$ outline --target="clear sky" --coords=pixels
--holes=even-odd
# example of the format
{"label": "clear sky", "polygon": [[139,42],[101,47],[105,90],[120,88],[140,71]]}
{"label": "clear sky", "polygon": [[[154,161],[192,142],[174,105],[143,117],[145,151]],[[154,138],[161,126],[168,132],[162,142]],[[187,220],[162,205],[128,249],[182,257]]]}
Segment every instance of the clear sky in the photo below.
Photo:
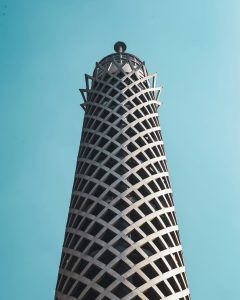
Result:
{"label": "clear sky", "polygon": [[84,87],[84,74],[92,72],[96,62],[113,51],[113,45],[118,40],[125,41],[130,52],[145,60],[149,72],[158,72],[158,83],[164,86],[160,118],[183,247],[188,279],[193,300],[240,300],[239,282],[240,228],[240,154],[239,132],[240,128],[240,0],[203,0],[199,1],[185,0],[87,0],[48,0],[34,1],[0,0],[0,199],[0,292],[2,300],[52,300],[55,287],[82,125],[83,113],[79,105],[82,101],[78,88]]}

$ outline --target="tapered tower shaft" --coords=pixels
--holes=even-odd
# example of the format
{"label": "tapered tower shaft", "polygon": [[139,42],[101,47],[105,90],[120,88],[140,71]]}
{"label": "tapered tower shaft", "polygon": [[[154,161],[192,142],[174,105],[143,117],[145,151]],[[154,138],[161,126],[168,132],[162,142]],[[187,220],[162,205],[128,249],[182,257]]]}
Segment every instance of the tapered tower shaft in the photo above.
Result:
{"label": "tapered tower shaft", "polygon": [[86,89],[81,90],[84,101],[82,105],[85,111],[82,135],[78,157],[74,183],[56,289],[55,300],[119,300],[156,300],[160,299],[173,300],[190,300],[174,206],[157,110],[160,104],[158,99],[161,89],[155,86],[156,74],[149,75],[143,62],[135,56],[124,53],[126,46],[121,42],[114,45],[117,53],[107,56],[97,64],[92,76],[86,75]]}

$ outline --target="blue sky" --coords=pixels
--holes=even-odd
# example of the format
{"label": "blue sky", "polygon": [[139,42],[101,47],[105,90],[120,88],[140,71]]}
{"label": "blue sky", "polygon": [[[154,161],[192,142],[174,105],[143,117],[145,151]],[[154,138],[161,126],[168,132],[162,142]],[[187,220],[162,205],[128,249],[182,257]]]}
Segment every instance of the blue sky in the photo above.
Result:
{"label": "blue sky", "polygon": [[0,275],[1,298],[5,300],[49,300],[53,298],[70,197],[83,117],[83,112],[78,104],[82,102],[78,88],[84,87],[84,74],[92,72],[96,61],[113,52],[113,44],[118,40],[125,40],[129,51],[146,61],[149,72],[158,72],[158,83],[164,86],[160,116],[167,156],[191,293],[194,300],[210,300],[240,299],[239,285],[240,221],[239,214],[240,144],[239,140],[240,120],[240,59],[240,2],[236,0],[203,0],[199,1],[183,0],[141,0],[121,1],[109,0],[67,1],[60,0],[22,1],[0,0],[0,155],[1,159],[0,172],[0,232],[1,236]]}

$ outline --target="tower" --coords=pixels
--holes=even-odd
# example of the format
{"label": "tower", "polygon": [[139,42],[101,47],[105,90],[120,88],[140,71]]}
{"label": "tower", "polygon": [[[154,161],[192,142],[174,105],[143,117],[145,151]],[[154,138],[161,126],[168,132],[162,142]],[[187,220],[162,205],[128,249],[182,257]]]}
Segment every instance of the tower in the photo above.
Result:
{"label": "tower", "polygon": [[157,110],[161,104],[158,100],[161,88],[156,87],[156,74],[149,75],[144,63],[135,56],[125,53],[126,45],[122,42],[117,42],[114,48],[116,53],[107,56],[97,63],[92,76],[85,75],[86,89],[80,90],[84,100],[82,106],[85,112],[83,128],[74,181],[56,289],[55,300],[119,300],[156,300],[160,299],[173,300],[190,300],[174,206]]}

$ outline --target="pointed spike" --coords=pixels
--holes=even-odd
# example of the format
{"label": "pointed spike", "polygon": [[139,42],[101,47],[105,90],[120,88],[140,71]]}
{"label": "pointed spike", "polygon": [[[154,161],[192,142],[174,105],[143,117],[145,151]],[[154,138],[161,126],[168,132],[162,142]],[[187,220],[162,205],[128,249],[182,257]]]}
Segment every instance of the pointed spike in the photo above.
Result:
{"label": "pointed spike", "polygon": [[88,102],[87,101],[86,97],[84,93],[84,89],[79,89],[80,92],[83,98],[84,102]]}
{"label": "pointed spike", "polygon": [[85,112],[86,108],[83,102],[81,105],[80,103],[81,109],[82,107]]}
{"label": "pointed spike", "polygon": [[156,86],[156,83],[157,75],[154,76],[153,74],[153,88],[157,87]]}
{"label": "pointed spike", "polygon": [[89,89],[89,80],[87,74],[85,74],[85,80],[87,89]]}
{"label": "pointed spike", "polygon": [[160,90],[157,91],[156,100],[158,100],[160,94]]}

